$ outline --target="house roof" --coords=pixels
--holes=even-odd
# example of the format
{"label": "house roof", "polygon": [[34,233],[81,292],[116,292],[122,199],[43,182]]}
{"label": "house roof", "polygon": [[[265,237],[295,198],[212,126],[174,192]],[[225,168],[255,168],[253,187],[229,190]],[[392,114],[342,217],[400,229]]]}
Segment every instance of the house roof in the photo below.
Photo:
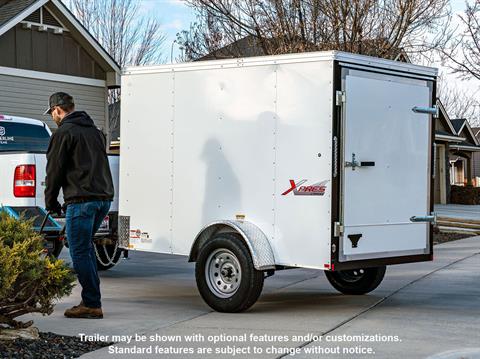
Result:
{"label": "house roof", "polygon": [[476,138],[480,141],[480,127],[476,127],[472,128],[473,131]]}
{"label": "house roof", "polygon": [[466,119],[451,119],[451,122],[457,134],[460,133],[464,125],[465,125]]}
{"label": "house roof", "polygon": [[470,151],[476,151],[480,152],[480,146],[470,143],[471,142],[461,141],[463,142],[452,144],[450,146],[451,148],[456,149]]}
{"label": "house roof", "polygon": [[96,54],[101,63],[106,71],[117,73],[119,77],[121,71],[119,66],[116,62],[76,18],[60,0],[0,0],[0,36],[2,35],[41,7],[45,5],[61,18],[65,25],[71,25],[69,29],[79,42],[84,46],[86,50],[92,54]]}
{"label": "house roof", "polygon": [[435,130],[435,135],[446,136],[448,136],[452,138],[456,138],[460,141],[462,138],[462,137],[455,135],[454,135],[451,133],[444,131],[439,130]]}
{"label": "house roof", "polygon": [[36,2],[36,0],[14,0],[16,1],[8,0],[0,1],[0,27],[2,26],[10,20]]}
{"label": "house roof", "polygon": [[439,106],[441,116],[440,117],[447,126],[450,131],[451,131],[450,135],[455,135],[458,133],[457,132],[453,126],[453,125],[443,104],[439,98],[437,98],[436,102],[437,106]]}
{"label": "house roof", "polygon": [[[226,59],[240,57],[247,57],[266,56],[267,54],[263,48],[261,40],[257,37],[253,35],[248,35],[196,59],[193,61],[200,61],[218,59]],[[309,46],[309,50],[306,52],[323,51],[330,51],[335,50],[349,52],[358,52],[342,48],[344,47],[340,43],[340,48],[337,48],[336,44],[323,43],[319,44],[315,44],[312,42],[307,42]],[[385,39],[375,39],[371,40],[365,39],[358,45],[363,48],[362,54],[369,56],[376,56],[375,51],[369,51],[369,49],[375,49],[379,46],[377,45],[385,42]],[[410,59],[403,48],[399,48],[390,59],[401,62],[411,63]],[[266,46],[271,46],[275,47],[281,41],[279,36],[273,38],[265,38],[262,40]]]}
{"label": "house roof", "polygon": [[469,142],[467,142],[476,146],[480,146],[480,142],[470,125],[467,119],[455,119],[451,120],[453,125],[459,127],[457,131],[457,135],[462,136],[462,132],[467,138],[470,137]]}

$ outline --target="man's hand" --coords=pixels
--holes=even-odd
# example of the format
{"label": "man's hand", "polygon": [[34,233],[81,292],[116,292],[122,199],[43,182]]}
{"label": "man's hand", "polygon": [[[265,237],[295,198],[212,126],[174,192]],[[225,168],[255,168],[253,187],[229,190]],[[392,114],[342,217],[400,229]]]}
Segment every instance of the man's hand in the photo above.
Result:
{"label": "man's hand", "polygon": [[49,206],[47,209],[47,211],[51,211],[53,213],[57,214],[57,216],[61,216],[62,214],[62,207],[58,201],[52,206]]}

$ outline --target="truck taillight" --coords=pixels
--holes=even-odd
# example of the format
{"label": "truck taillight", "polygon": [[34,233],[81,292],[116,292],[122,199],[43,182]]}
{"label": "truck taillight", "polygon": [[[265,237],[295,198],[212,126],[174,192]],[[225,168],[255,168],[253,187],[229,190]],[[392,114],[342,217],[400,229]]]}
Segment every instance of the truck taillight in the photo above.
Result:
{"label": "truck taillight", "polygon": [[20,165],[15,168],[14,179],[14,189],[13,187],[15,197],[35,197],[36,193],[36,170],[35,165]]}

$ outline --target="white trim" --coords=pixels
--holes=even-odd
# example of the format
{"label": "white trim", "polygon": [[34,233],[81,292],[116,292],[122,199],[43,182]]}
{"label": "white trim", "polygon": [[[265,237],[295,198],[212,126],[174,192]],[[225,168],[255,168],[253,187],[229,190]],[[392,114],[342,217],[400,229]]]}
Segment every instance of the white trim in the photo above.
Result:
{"label": "white trim", "polygon": [[21,77],[52,81],[70,83],[98,87],[106,87],[106,81],[102,80],[66,75],[28,70],[5,67],[0,67],[0,74],[4,75]]}
{"label": "white trim", "polygon": [[59,29],[65,32],[66,32],[70,31],[68,29],[56,26],[50,25],[28,21],[22,21],[19,23],[24,24],[28,24],[32,26],[40,27],[44,27],[48,29],[57,30]]}
{"label": "white trim", "polygon": [[449,116],[443,104],[439,98],[437,98],[436,103],[437,101],[437,106],[440,105],[440,110],[443,114],[450,129],[453,134],[457,134],[452,124]]}
{"label": "white trim", "polygon": [[462,131],[467,121],[465,118],[464,121],[462,125],[457,133],[458,134],[460,134]]}
{"label": "white trim", "polygon": [[55,0],[50,0],[62,13],[67,19],[75,28],[90,44],[115,71],[119,73],[121,71],[119,67],[107,53],[92,36],[79,22],[70,12],[61,1]]}
{"label": "white trim", "polygon": [[2,26],[0,28],[0,36],[2,35],[31,14],[32,13],[40,8],[49,1],[47,0],[39,0],[31,5],[11,19],[6,23]]}
{"label": "white trim", "polygon": [[445,167],[446,163],[446,152],[445,145],[437,145],[439,157],[438,167],[439,169],[439,173],[440,199],[440,203],[442,204],[446,204],[446,171]]}
{"label": "white trim", "polygon": [[451,145],[450,148],[452,149],[463,150],[467,151],[474,152],[480,151],[480,147],[475,148],[475,147],[456,145]]}
{"label": "white trim", "polygon": [[458,142],[465,141],[466,139],[466,138],[454,136],[452,135],[453,136],[438,134],[436,134],[435,137],[435,139],[442,140],[444,140],[448,142]]}
{"label": "white trim", "polygon": [[465,120],[465,122],[462,128],[465,126],[466,123],[467,127],[467,128],[470,133],[472,136],[476,145],[478,146],[480,145],[479,141],[476,137],[468,121],[469,120]]}

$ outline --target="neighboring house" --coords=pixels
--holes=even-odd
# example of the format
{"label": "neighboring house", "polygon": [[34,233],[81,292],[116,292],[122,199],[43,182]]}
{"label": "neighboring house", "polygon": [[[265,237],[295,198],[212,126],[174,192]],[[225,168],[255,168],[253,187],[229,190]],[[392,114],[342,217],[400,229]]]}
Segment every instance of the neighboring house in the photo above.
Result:
{"label": "neighboring house", "polygon": [[472,185],[474,181],[475,177],[473,173],[473,156],[480,151],[480,144],[473,131],[467,119],[452,119],[451,122],[458,136],[462,138],[462,141],[451,146],[450,147],[451,180],[452,184],[463,186],[464,185]]}
{"label": "neighboring house", "polygon": [[437,98],[437,105],[439,109],[439,115],[435,122],[435,178],[434,199],[435,203],[445,204],[449,202],[451,185],[450,172],[450,146],[454,144],[462,141],[462,139],[456,135],[456,132],[446,110],[441,101]]}
{"label": "neighboring house", "polygon": [[[475,179],[475,185],[480,188],[480,152],[475,152],[473,155],[473,175]],[[480,127],[475,127],[477,128],[472,128],[474,134],[478,142],[479,141],[480,143]]]}
{"label": "neighboring house", "polygon": [[452,185],[463,185],[473,184],[475,177],[473,173],[473,156],[480,153],[480,148],[478,140],[473,134],[471,127],[466,119],[450,119],[446,110],[441,101],[437,98],[437,105],[439,109],[439,116],[435,122],[435,186],[434,190],[435,198],[435,203],[445,204],[450,202],[450,191]]}
{"label": "neighboring house", "polygon": [[0,114],[28,117],[44,120],[54,131],[56,127],[49,116],[42,116],[48,105],[49,94],[58,91],[68,92],[75,98],[77,109],[87,111],[95,121],[96,125],[106,133],[109,133],[107,93],[109,88],[118,88],[120,84],[120,69],[118,65],[66,7],[60,0],[0,0]]}
{"label": "neighboring house", "polygon": [[[229,44],[195,60],[198,61],[244,57],[264,56],[267,54],[264,48],[283,48],[280,40],[275,38],[271,39],[263,39],[264,44],[256,37],[252,35],[248,35],[234,42]],[[370,55],[374,56],[374,51],[368,51],[377,49],[380,44],[378,43],[384,40],[363,40],[359,46],[363,46],[363,50],[361,52],[365,55]],[[337,45],[325,43],[319,46],[309,42],[308,51],[325,51],[335,49]],[[399,49],[397,53],[391,58],[396,61],[411,63],[411,62],[407,54],[403,49]],[[340,51],[349,51],[344,49],[337,49]]]}

